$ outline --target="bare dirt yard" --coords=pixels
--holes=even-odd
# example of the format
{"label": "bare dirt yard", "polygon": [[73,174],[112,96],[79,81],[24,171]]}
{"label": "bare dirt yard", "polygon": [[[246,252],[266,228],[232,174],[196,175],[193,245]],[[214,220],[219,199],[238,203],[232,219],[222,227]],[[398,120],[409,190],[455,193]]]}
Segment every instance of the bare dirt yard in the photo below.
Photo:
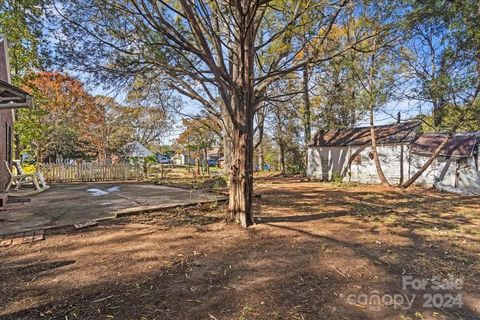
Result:
{"label": "bare dirt yard", "polygon": [[0,248],[0,319],[322,319],[478,319],[480,315],[480,198],[464,197],[417,188],[405,191],[374,186],[350,186],[300,182],[275,179],[256,186],[256,193],[262,195],[255,205],[257,224],[247,230],[222,222],[223,207],[204,206],[112,220],[82,231],[62,230],[46,233],[46,240],[27,244]]}

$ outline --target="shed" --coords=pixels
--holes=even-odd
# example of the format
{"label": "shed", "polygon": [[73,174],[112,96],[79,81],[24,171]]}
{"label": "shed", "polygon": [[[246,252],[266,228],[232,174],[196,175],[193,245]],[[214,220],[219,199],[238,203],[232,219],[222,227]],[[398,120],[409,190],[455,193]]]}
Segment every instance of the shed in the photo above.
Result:
{"label": "shed", "polygon": [[[427,170],[419,178],[416,182],[428,185],[434,185],[437,189],[465,194],[473,194],[480,195],[480,181],[479,154],[480,132],[463,132],[455,134],[445,146],[437,157]],[[420,136],[411,146],[410,163],[410,174],[414,174],[428,159],[445,139],[447,134],[429,133]]]}
{"label": "shed", "polygon": [[[351,181],[363,183],[380,183],[371,152],[371,144],[369,127],[360,127],[340,130],[326,131],[319,131],[308,145],[308,158],[307,175],[313,178],[329,181],[338,177],[346,181]],[[446,138],[446,134],[438,133],[429,133],[421,134],[420,122],[404,122],[406,123],[375,127],[377,142],[377,149],[382,168],[387,179],[391,184],[399,184],[407,180],[418,171]],[[480,194],[479,146],[480,142],[480,132],[463,132],[454,135],[429,167],[416,181],[416,183],[437,187],[437,189],[465,194]]]}
{"label": "shed", "polygon": [[[352,181],[364,183],[380,183],[378,177],[371,151],[370,127],[360,127],[327,131],[319,130],[308,145],[308,155],[307,176],[326,181],[339,177]],[[384,173],[388,180],[392,183],[399,183],[408,177],[408,164],[405,158],[408,153],[409,145],[421,134],[421,127],[419,122],[405,122],[399,124],[376,126],[375,131],[377,143],[377,149]]]}

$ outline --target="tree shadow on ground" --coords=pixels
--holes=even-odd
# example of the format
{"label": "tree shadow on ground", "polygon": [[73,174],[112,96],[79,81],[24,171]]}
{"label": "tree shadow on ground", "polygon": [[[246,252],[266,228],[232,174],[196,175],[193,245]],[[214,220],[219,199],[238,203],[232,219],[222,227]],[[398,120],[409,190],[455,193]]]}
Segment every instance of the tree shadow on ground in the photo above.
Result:
{"label": "tree shadow on ground", "polygon": [[[421,273],[404,262],[416,259],[415,254],[409,250],[403,251],[394,245],[378,247],[363,245],[319,235],[295,226],[268,224],[266,229],[261,230],[252,238],[258,240],[225,247],[220,251],[179,257],[175,262],[145,274],[138,274],[135,279],[117,279],[113,285],[106,283],[93,284],[57,297],[52,301],[16,312],[3,315],[0,319],[63,319],[68,318],[99,319],[109,315],[126,319],[232,319],[398,319],[400,315],[435,312],[444,315],[446,319],[474,319],[478,314],[467,305],[460,309],[423,309],[420,300],[409,310],[396,309],[392,306],[382,306],[377,312],[366,307],[349,303],[346,296],[368,294],[374,291],[391,294],[405,294],[401,289],[401,275],[405,273],[418,277],[429,277],[440,272],[431,265],[423,266]],[[382,258],[388,250],[402,252],[402,258],[395,261],[386,261]],[[436,243],[437,250],[428,252],[433,256],[441,256],[443,243]],[[415,238],[415,247],[422,251],[422,238]],[[53,282],[46,290],[56,290]],[[273,236],[260,237],[281,230]],[[467,256],[463,259],[472,261],[473,257]]]}
{"label": "tree shadow on ground", "polygon": [[[379,221],[388,216],[396,216],[395,225],[411,229],[425,228],[430,229],[453,229],[472,224],[472,220],[476,218],[475,214],[480,208],[480,202],[479,197],[464,197],[457,195],[435,192],[425,192],[421,194],[413,194],[402,191],[394,190],[390,192],[376,193],[352,189],[323,190],[319,192],[305,190],[301,192],[283,189],[262,191],[262,198],[257,204],[257,211],[262,213],[256,216],[257,222],[306,222],[321,219],[344,217],[352,217],[368,222],[372,219]],[[269,214],[265,212],[264,208],[268,208]]]}
{"label": "tree shadow on ground", "polygon": [[[479,317],[479,309],[469,300],[460,308],[423,308],[423,299],[417,298],[408,311],[389,304],[369,305],[348,298],[376,292],[387,294],[421,295],[428,291],[402,290],[402,274],[424,279],[434,276],[462,276],[466,282],[462,294],[480,299],[478,289],[480,285],[478,249],[469,251],[453,246],[448,238],[429,239],[413,231],[425,227],[438,228],[437,214],[423,218],[425,223],[401,225],[403,217],[387,226],[382,219],[378,224],[380,231],[371,227],[375,217],[386,218],[393,212],[373,205],[374,213],[359,214],[349,209],[329,212],[327,206],[317,200],[317,205],[324,207],[319,214],[301,206],[306,202],[315,200],[311,196],[293,192],[287,194],[298,204],[291,207],[290,215],[285,212],[274,214],[284,207],[274,200],[284,199],[285,193],[277,193],[277,199],[265,197],[257,204],[262,213],[261,223],[246,231],[234,226],[216,229],[211,224],[177,225],[165,231],[162,224],[142,223],[141,219],[125,220],[120,224],[89,230],[83,235],[92,237],[86,245],[71,242],[54,246],[58,254],[68,256],[81,249],[96,255],[95,259],[129,259],[128,264],[133,271],[130,275],[114,266],[105,280],[99,275],[95,281],[66,288],[53,281],[55,274],[41,285],[35,286],[35,282],[12,289],[16,284],[14,264],[3,263],[0,280],[13,296],[0,300],[0,309],[11,310],[15,300],[27,301],[28,297],[38,297],[37,302],[2,314],[1,319],[104,319],[108,316],[124,319],[290,319],[398,319],[402,316],[418,319],[422,317],[436,319],[475,319]],[[473,217],[458,215],[458,221],[453,221],[453,229],[472,224]],[[79,261],[73,264],[57,267],[58,272],[75,272]],[[428,205],[428,196],[422,196],[417,204],[425,215]],[[116,242],[123,244],[114,251],[97,253],[98,247],[107,250]],[[453,220],[457,216],[454,206],[443,209]],[[363,241],[363,236],[378,237],[381,232],[381,244],[369,239]],[[147,251],[143,247],[147,243],[160,248]],[[354,201],[361,201],[367,195],[353,195]],[[31,260],[33,253],[26,252],[22,257]],[[142,265],[155,263],[153,268],[145,270]],[[46,265],[55,265],[55,261],[42,261]],[[100,237],[111,232],[119,233],[109,237]],[[408,210],[402,213],[406,216],[413,214]],[[32,269],[32,276],[41,271]],[[336,205],[332,198],[325,200]],[[169,247],[159,247],[167,243]]]}

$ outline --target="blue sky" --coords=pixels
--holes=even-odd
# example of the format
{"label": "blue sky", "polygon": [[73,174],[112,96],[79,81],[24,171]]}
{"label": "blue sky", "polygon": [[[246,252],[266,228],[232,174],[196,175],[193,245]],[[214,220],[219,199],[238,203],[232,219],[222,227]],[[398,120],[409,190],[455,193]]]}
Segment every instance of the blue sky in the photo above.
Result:
{"label": "blue sky", "polygon": [[[421,110],[418,105],[417,101],[403,100],[390,102],[380,111],[375,114],[375,124],[380,125],[391,124],[397,122],[397,113],[400,112],[402,120],[408,120],[418,115],[423,112],[429,112],[429,110]],[[163,143],[170,144],[176,139],[182,131],[182,119],[185,117],[177,113],[174,126],[168,135],[163,139]],[[192,115],[199,113],[201,111],[201,107],[196,103],[185,98],[182,98],[182,108],[181,113]],[[107,95],[113,97],[120,102],[124,99],[124,93],[110,90],[99,87],[95,87],[94,89],[89,90],[92,95]],[[365,126],[369,125],[369,121],[366,117],[364,120],[359,122],[356,126]],[[315,131],[321,128],[313,128],[314,132]]]}

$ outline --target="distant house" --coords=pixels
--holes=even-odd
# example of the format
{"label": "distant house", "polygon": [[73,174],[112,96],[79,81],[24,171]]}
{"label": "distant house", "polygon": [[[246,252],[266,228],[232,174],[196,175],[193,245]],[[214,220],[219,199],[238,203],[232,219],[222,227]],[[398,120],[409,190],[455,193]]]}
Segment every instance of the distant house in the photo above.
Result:
{"label": "distant house", "polygon": [[[196,162],[196,156],[200,156],[200,163],[204,163],[205,156],[203,151],[197,153],[193,152],[189,152],[188,150],[183,150],[177,152],[172,158],[173,164],[180,165],[186,165],[190,163],[190,165],[194,165]],[[224,155],[221,151],[221,147],[217,146],[213,146],[207,149],[207,160],[210,165],[218,165],[220,158]]]}
{"label": "distant house", "polygon": [[220,162],[222,157],[223,157],[223,153],[220,146],[211,146],[207,151],[207,159],[209,166],[220,166]]}
{"label": "distant house", "polygon": [[134,141],[124,146],[125,154],[128,158],[142,159],[147,158],[152,156],[156,155],[152,152],[146,147],[137,141]]}
{"label": "distant house", "polygon": [[3,161],[12,162],[12,147],[13,123],[15,118],[14,113],[14,109],[21,108],[33,107],[33,97],[24,91],[10,84],[10,68],[8,56],[7,43],[7,39],[0,34],[0,163],[0,190],[4,190],[6,184],[9,180],[10,175]]}
{"label": "distant house", "polygon": [[[329,131],[318,131],[308,146],[308,158],[307,175],[312,178],[329,181],[336,177],[342,177],[344,181],[350,181],[364,183],[380,183],[373,159],[371,148],[370,132],[369,127],[361,127]],[[384,174],[391,184],[398,184],[407,180],[416,173],[445,138],[444,134],[422,134],[420,124],[416,122],[405,122],[405,123],[375,127],[377,142],[377,149]],[[480,194],[480,177],[478,157],[478,147],[480,139],[480,133],[460,133],[455,135],[440,154],[416,182],[444,190],[474,194]]]}
{"label": "distant house", "polygon": [[172,160],[173,164],[178,165],[186,165],[191,164],[189,165],[194,165],[196,161],[196,159],[193,155],[193,154],[187,151],[183,151],[181,152],[177,152],[172,158]]}

